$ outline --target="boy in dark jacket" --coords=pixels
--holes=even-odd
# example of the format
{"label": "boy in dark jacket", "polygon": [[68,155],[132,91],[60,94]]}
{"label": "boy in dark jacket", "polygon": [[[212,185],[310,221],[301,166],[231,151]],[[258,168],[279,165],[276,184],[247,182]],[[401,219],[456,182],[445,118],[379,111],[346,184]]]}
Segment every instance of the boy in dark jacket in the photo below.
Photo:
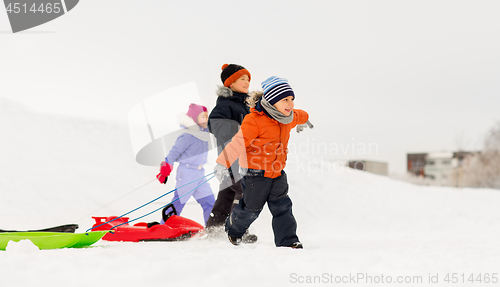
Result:
{"label": "boy in dark jacket", "polygon": [[[223,151],[224,147],[230,142],[233,136],[237,133],[244,118],[249,112],[249,108],[246,104],[251,77],[250,72],[240,65],[232,64],[224,64],[222,67],[221,78],[223,85],[218,88],[217,93],[218,96],[216,105],[209,116],[209,120],[208,127],[211,133],[216,137],[219,155]],[[238,160],[229,169],[230,176],[220,184],[220,190],[206,226],[209,233],[218,227],[222,230],[226,220],[232,210],[243,196],[243,192],[240,180]],[[243,240],[250,242],[256,241],[258,237],[247,233]]]}

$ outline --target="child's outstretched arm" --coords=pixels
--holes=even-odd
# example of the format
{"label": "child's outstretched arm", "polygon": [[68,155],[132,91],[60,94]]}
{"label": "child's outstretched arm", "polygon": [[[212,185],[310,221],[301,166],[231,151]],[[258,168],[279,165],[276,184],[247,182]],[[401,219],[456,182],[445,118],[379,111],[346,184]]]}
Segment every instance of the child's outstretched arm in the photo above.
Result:
{"label": "child's outstretched arm", "polygon": [[298,109],[294,109],[294,120],[296,125],[302,125],[307,123],[309,119],[309,117],[308,113],[303,110]]}
{"label": "child's outstretched arm", "polygon": [[241,155],[246,154],[246,148],[251,144],[253,140],[257,138],[259,131],[257,124],[253,118],[247,116],[242,123],[241,128],[232,139],[231,141],[224,149],[215,162],[222,164],[228,169]]}

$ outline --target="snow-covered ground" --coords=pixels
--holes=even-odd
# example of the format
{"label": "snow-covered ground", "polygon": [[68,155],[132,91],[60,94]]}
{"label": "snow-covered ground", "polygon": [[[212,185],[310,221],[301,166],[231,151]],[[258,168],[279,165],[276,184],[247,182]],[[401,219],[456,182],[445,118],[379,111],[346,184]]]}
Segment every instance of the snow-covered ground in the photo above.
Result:
{"label": "snow-covered ground", "polygon": [[[499,284],[468,281],[471,274],[491,281],[500,276],[500,210],[498,206],[500,194],[497,190],[463,189],[417,186],[383,177],[341,168],[308,155],[291,153],[286,170],[289,176],[290,192],[298,225],[298,234],[305,247],[304,251],[274,247],[269,211],[265,208],[251,229],[260,239],[256,244],[235,247],[226,240],[193,239],[185,242],[118,243],[101,241],[86,249],[37,250],[25,243],[10,245],[8,251],[0,251],[0,286],[168,286],[269,286],[306,285],[311,281],[318,285],[381,286],[446,286],[446,275],[459,281],[451,286],[494,286]],[[79,223],[81,233],[92,226],[91,216],[120,215],[173,188],[173,179],[165,187],[154,181],[134,192],[130,192],[154,179],[158,168],[135,164],[127,127],[112,123],[44,115],[32,112],[15,103],[0,98],[0,189],[2,196],[0,203],[0,229],[34,229],[68,223]],[[182,215],[201,222],[201,207],[191,200]],[[139,216],[164,204],[171,196],[166,200],[147,207],[130,216]],[[152,215],[142,221],[158,220],[160,215]],[[307,131],[292,137],[307,136]],[[214,179],[211,187],[218,187]]]}

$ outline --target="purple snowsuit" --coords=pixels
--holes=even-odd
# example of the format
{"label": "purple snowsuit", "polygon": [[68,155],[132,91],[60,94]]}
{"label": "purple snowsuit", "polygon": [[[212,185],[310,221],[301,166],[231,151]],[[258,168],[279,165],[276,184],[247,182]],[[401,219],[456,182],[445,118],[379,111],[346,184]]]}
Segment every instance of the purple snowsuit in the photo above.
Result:
{"label": "purple snowsuit", "polygon": [[[203,165],[207,162],[208,146],[208,142],[204,141],[189,133],[184,133],[178,137],[174,145],[165,159],[166,162],[172,165],[177,161],[179,164],[176,175],[176,190],[174,194],[173,204],[179,215],[187,202],[192,195],[202,207],[205,223],[208,219],[215,201],[214,195],[208,182],[201,184],[208,179],[204,178],[205,172]],[[203,129],[197,125],[201,131],[208,132],[208,129]],[[198,182],[188,183],[198,179]],[[181,127],[186,129],[185,125]],[[197,188],[193,190],[196,186]]]}

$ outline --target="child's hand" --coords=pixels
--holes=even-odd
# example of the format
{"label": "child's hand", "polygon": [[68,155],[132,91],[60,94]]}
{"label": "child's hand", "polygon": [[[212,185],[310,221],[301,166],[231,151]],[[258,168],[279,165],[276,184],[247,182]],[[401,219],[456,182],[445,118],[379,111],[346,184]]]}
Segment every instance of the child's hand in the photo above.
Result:
{"label": "child's hand", "polygon": [[160,183],[164,184],[166,183],[171,172],[173,168],[173,166],[163,161],[161,164],[160,169],[160,173],[156,176]]}
{"label": "child's hand", "polygon": [[307,123],[301,125],[297,125],[296,129],[297,133],[299,133],[304,130],[304,129],[308,127],[312,129],[313,127],[314,129],[314,127],[310,121],[305,122]]}
{"label": "child's hand", "polygon": [[228,169],[226,167],[219,163],[218,162],[214,169],[214,175],[219,181],[221,183],[223,182],[225,178],[230,176],[229,173]]}

